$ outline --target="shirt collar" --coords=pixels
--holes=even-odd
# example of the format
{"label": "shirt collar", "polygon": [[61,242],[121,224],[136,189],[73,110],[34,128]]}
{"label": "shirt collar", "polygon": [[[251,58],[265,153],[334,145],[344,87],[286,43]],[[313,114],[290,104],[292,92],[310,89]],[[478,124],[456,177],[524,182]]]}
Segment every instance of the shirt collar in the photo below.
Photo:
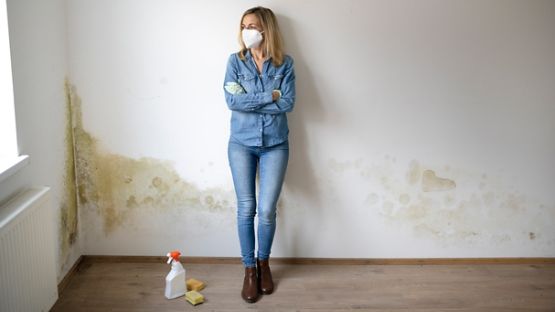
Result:
{"label": "shirt collar", "polygon": [[[246,49],[245,55],[244,53],[246,59],[249,59],[253,58],[252,53],[251,55],[250,49]],[[271,58],[267,58],[265,61],[265,62],[271,60]]]}
{"label": "shirt collar", "polygon": [[246,51],[244,55],[246,56],[244,57],[248,59],[252,58],[252,53],[251,55],[250,49],[246,49]]}

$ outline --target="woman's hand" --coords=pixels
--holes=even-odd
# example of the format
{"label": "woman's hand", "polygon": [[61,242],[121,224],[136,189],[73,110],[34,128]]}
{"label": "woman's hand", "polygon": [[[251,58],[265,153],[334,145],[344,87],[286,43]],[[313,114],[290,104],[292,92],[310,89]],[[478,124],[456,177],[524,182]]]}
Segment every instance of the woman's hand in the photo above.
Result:
{"label": "woman's hand", "polygon": [[272,100],[275,101],[279,100],[279,99],[281,96],[281,92],[278,90],[273,90],[272,95]]}

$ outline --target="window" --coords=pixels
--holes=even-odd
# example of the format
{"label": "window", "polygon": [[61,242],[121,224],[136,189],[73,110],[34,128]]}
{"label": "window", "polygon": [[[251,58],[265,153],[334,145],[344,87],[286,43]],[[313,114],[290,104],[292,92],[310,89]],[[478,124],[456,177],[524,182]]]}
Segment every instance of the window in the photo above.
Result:
{"label": "window", "polygon": [[18,152],[14,105],[13,84],[10,51],[8,26],[6,1],[0,1],[0,91],[0,182],[26,164],[28,160],[26,155],[20,156]]}

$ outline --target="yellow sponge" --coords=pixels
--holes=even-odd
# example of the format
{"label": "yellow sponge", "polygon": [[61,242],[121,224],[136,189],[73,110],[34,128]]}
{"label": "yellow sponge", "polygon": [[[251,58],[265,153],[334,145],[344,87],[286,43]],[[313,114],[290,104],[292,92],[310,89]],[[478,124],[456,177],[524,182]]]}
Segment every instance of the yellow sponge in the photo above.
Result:
{"label": "yellow sponge", "polygon": [[205,284],[201,281],[197,280],[193,278],[191,278],[186,281],[187,289],[188,290],[200,291],[205,288]]}
{"label": "yellow sponge", "polygon": [[185,296],[187,301],[193,305],[196,305],[204,302],[204,296],[198,292],[193,290],[191,291],[186,292]]}

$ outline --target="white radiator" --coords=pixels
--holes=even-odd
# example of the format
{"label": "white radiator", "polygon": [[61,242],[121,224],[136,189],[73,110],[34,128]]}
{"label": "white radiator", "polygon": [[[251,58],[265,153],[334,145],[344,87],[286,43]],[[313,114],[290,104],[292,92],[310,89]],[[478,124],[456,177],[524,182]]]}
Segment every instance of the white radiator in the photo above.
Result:
{"label": "white radiator", "polygon": [[49,311],[58,298],[56,275],[55,254],[56,247],[54,227],[55,221],[49,197],[50,192],[48,186],[39,188],[32,188],[17,195],[0,208],[0,311]]}

